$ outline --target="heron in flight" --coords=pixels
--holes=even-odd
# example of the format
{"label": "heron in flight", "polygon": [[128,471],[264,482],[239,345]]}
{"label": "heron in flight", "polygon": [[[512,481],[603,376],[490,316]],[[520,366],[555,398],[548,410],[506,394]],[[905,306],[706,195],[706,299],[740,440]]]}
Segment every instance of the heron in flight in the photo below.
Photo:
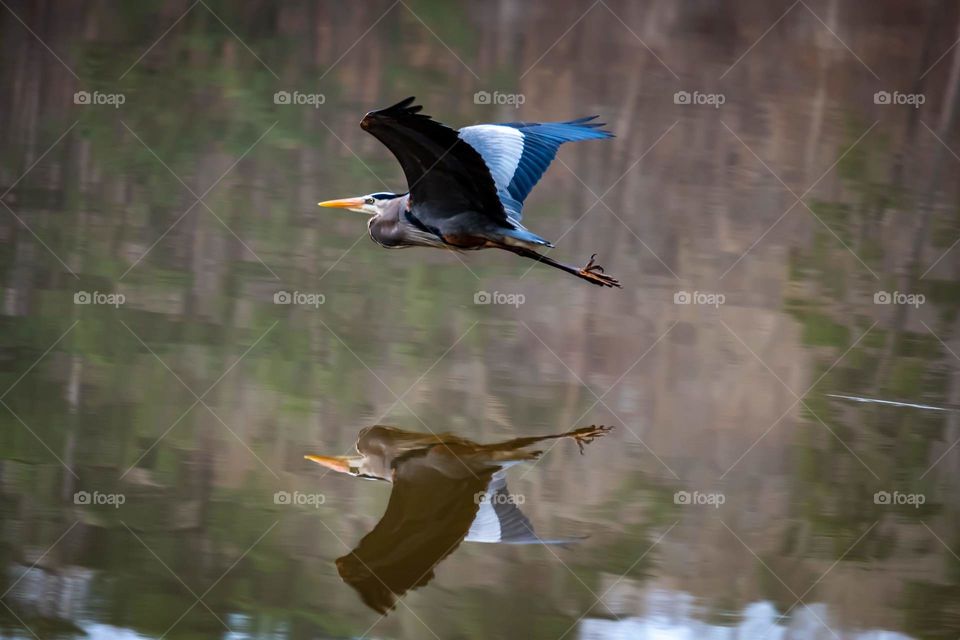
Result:
{"label": "heron in flight", "polygon": [[448,434],[423,434],[386,426],[374,426],[361,430],[356,445],[357,455],[333,457],[310,455],[304,457],[334,471],[361,478],[391,482],[392,489],[386,510],[378,523],[350,553],[335,560],[340,577],[355,589],[366,604],[383,615],[395,606],[396,600],[409,590],[424,586],[434,578],[434,568],[464,541],[515,544],[565,544],[576,542],[577,538],[541,539],[518,506],[520,499],[508,493],[504,470],[514,464],[538,459],[542,452],[537,446],[551,439],[572,439],[581,448],[610,431],[612,427],[590,426],[555,435],[519,438],[486,445]]}
{"label": "heron in flight", "polygon": [[319,206],[342,208],[370,215],[368,227],[372,240],[387,248],[422,246],[457,250],[502,249],[551,266],[599,286],[620,287],[618,280],[608,275],[594,261],[596,253],[583,268],[564,264],[537,251],[555,245],[525,228],[521,222],[523,202],[553,160],[561,143],[612,137],[593,116],[553,123],[519,122],[470,126],[456,130],[430,119],[410,97],[392,106],[365,114],[360,126],[381,141],[399,161],[408,184],[408,194],[380,192],[363,196],[319,202]]}

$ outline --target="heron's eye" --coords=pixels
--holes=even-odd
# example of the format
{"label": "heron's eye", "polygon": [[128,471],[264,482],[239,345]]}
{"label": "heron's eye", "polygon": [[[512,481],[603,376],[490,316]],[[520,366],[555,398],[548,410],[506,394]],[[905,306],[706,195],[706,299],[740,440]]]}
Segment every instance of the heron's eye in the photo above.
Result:
{"label": "heron's eye", "polygon": [[375,203],[375,199],[373,197],[369,197],[365,199],[365,204],[371,205]]}

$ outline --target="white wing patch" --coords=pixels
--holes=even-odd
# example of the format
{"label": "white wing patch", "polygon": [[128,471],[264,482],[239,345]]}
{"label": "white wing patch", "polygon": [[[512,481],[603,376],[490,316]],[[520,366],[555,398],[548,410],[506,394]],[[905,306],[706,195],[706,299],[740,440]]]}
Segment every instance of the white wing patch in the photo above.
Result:
{"label": "white wing patch", "polygon": [[524,148],[524,136],[522,132],[512,127],[485,124],[466,127],[459,130],[459,137],[465,141],[479,153],[493,176],[498,192],[506,192],[519,164]]}
{"label": "white wing patch", "polygon": [[497,543],[501,541],[502,537],[501,523],[490,498],[500,489],[506,487],[506,475],[502,469],[494,474],[484,493],[484,497],[479,506],[477,514],[464,540],[470,542]]}
{"label": "white wing patch", "polygon": [[488,493],[483,501],[479,506],[478,513],[469,530],[464,540],[468,542],[497,543],[501,541],[501,532],[500,523],[493,506],[490,501],[490,494]]}

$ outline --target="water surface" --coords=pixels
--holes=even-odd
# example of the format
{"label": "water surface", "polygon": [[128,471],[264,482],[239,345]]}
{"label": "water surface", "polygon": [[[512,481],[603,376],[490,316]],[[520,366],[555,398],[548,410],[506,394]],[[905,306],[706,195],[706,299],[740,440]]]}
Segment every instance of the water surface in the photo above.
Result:
{"label": "water surface", "polygon": [[[959,15],[952,3],[743,2],[328,2],[204,2],[9,3],[1,9],[0,214],[0,636],[16,638],[630,638],[641,637],[956,638],[960,633],[960,446],[958,176],[960,143],[948,90]],[[606,291],[503,252],[384,251],[367,240],[364,215],[317,209],[317,200],[406,188],[396,160],[357,125],[364,112],[411,95],[449,125],[602,115],[616,139],[567,145],[524,207],[527,226],[558,245],[552,257],[579,264],[593,253],[625,289]],[[541,537],[585,539],[563,546],[463,543],[385,617],[364,605],[334,565],[381,519],[391,487],[325,472],[303,455],[348,453],[360,429],[375,423],[490,442],[602,423],[616,428],[581,454],[567,441],[508,473],[510,489]],[[942,409],[857,402],[828,394],[887,400]],[[899,95],[924,97],[923,105],[895,104]],[[518,304],[476,304],[478,294]]]}

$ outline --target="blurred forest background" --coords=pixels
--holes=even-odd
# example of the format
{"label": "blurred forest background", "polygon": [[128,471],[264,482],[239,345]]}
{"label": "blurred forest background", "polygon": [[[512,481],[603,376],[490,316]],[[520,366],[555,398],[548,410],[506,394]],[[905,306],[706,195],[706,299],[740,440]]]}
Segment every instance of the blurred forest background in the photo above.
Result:
{"label": "blurred forest background", "polygon": [[[929,639],[960,636],[960,367],[960,247],[958,97],[960,6],[951,1],[763,1],[353,2],[178,0],[155,2],[6,0],[0,11],[0,585],[0,636],[23,637],[307,637],[586,637],[590,621],[611,621],[588,637],[621,637],[615,625],[662,611],[693,624],[742,628],[750,603],[769,602],[782,614],[802,598],[836,632],[883,629]],[[617,432],[580,455],[564,444],[531,469],[511,475],[511,489],[526,496],[524,510],[542,535],[590,535],[585,543],[563,550],[465,545],[438,567],[436,579],[383,620],[363,606],[332,566],[376,522],[390,493],[384,485],[322,475],[302,454],[347,452],[360,428],[376,422],[490,440],[596,423],[617,425]],[[382,250],[368,242],[364,216],[319,210],[316,201],[405,187],[395,158],[357,125],[364,112],[411,95],[449,125],[601,115],[617,138],[565,147],[524,210],[529,228],[559,243],[554,255],[576,263],[594,252],[625,289],[602,291],[507,255]],[[843,402],[829,392],[951,407],[936,411]],[[724,493],[721,509],[675,505],[676,490]],[[274,504],[278,490],[325,494],[318,509]],[[673,304],[676,291],[722,292],[720,308]],[[524,294],[521,307],[474,305],[480,290]],[[319,308],[273,303],[277,291],[322,292]],[[924,494],[922,507],[876,505],[877,491]],[[124,294],[121,307],[73,304],[77,291]],[[125,495],[122,507],[75,505],[77,491]],[[722,107],[675,104],[676,91],[724,94]],[[794,615],[780,622],[801,637],[829,637],[828,629]],[[923,294],[921,306],[874,304],[880,290]],[[921,108],[874,102],[877,91],[924,95]],[[475,103],[477,91],[524,95],[522,107]],[[320,106],[275,104],[276,91],[324,95]],[[124,95],[123,105],[74,104],[77,91]]]}

